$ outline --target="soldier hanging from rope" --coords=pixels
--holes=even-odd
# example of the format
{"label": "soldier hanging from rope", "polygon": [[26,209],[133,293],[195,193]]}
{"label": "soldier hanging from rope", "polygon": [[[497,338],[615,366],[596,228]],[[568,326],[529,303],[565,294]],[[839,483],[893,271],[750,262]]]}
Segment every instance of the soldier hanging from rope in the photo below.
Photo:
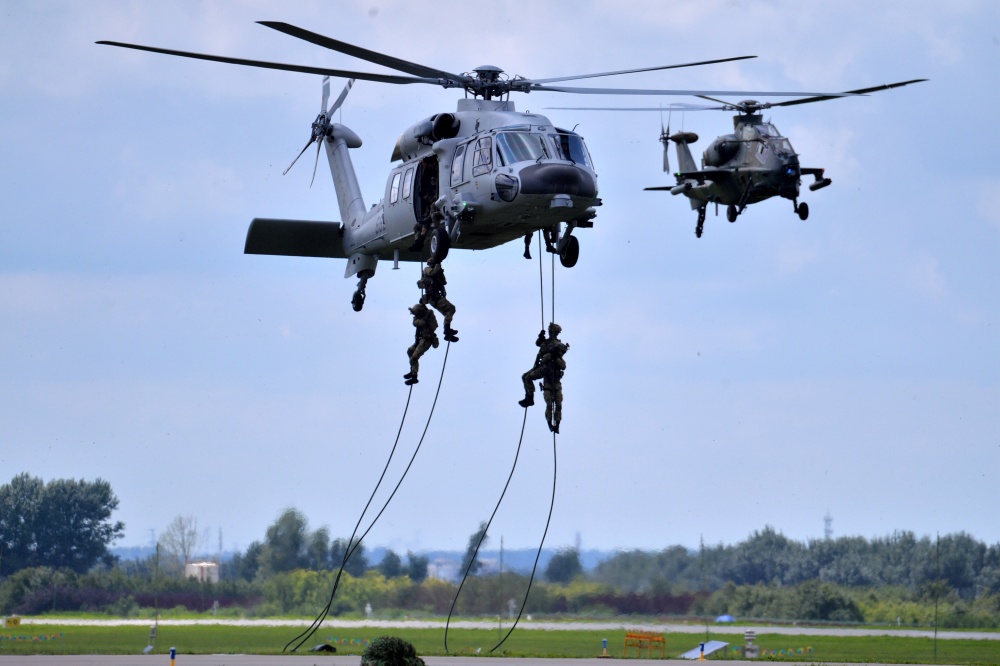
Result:
{"label": "soldier hanging from rope", "polygon": [[544,330],[540,331],[536,343],[538,350],[534,367],[522,375],[525,392],[525,398],[519,401],[519,405],[526,408],[534,404],[534,380],[542,380],[541,387],[546,404],[546,420],[551,431],[558,434],[561,417],[562,395],[561,382],[566,366],[563,357],[570,346],[559,339],[558,335],[563,329],[553,321],[548,328],[549,334],[547,338]]}
{"label": "soldier hanging from rope", "polygon": [[436,332],[438,325],[436,318],[432,311],[423,303],[418,303],[408,309],[413,315],[413,325],[415,329],[415,342],[406,350],[410,363],[410,372],[404,375],[406,385],[418,384],[419,358],[431,347],[438,348],[439,342]]}
{"label": "soldier hanging from rope", "polygon": [[[554,230],[550,229],[546,229],[542,231],[547,253],[556,253],[556,242]],[[533,236],[533,232],[529,231],[524,238],[525,249],[523,255],[524,259],[531,259],[530,249],[530,245]]]}
{"label": "soldier hanging from rope", "polygon": [[421,278],[417,282],[417,286],[424,291],[419,303],[432,306],[444,316],[444,340],[456,343],[459,339],[456,335],[458,331],[450,327],[456,310],[455,306],[447,299],[445,286],[447,283],[442,265],[430,259],[422,272]]}

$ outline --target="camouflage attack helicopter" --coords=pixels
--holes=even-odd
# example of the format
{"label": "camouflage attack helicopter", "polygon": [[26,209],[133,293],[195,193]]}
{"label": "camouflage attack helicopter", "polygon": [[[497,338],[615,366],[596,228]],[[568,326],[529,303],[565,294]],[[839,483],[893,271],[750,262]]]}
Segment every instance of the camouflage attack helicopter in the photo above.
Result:
{"label": "camouflage attack helicopter", "polygon": [[[557,127],[543,115],[516,112],[508,93],[542,91],[584,94],[801,96],[821,93],[749,92],[583,88],[551,84],[572,80],[742,60],[746,56],[674,65],[544,79],[509,77],[497,66],[481,66],[469,73],[456,74],[367,50],[283,22],[259,22],[270,29],[410,75],[368,73],[234,58],[109,41],[100,44],[223,63],[324,75],[322,104],[307,143],[292,164],[315,142],[317,146],[315,173],[321,148],[325,146],[340,209],[341,222],[254,218],[248,232],[244,253],[347,259],[345,278],[359,276],[351,305],[356,312],[363,308],[367,281],[374,275],[379,260],[392,258],[397,267],[399,261],[443,260],[451,247],[476,250],[489,249],[539,230],[545,232],[547,250],[558,254],[563,266],[572,267],[579,257],[579,242],[573,230],[592,227],[599,200],[595,168],[581,135]],[[348,150],[361,147],[362,141],[351,129],[330,119],[342,104],[354,79],[394,84],[422,83],[465,90],[454,113],[437,113],[410,126],[399,137],[391,158],[393,162],[380,203],[366,208]],[[330,75],[352,80],[328,109]],[[422,245],[425,234],[429,239],[427,251]]]}
{"label": "camouflage attack helicopter", "polygon": [[[750,205],[776,196],[792,200],[794,211],[802,221],[808,219],[809,209],[807,202],[798,202],[802,176],[813,176],[814,180],[808,185],[810,191],[816,191],[832,184],[822,168],[801,167],[798,156],[788,139],[782,135],[772,123],[764,121],[760,111],[773,107],[789,106],[835,99],[835,95],[820,95],[774,103],[762,103],[751,99],[733,104],[700,93],[697,97],[720,103],[721,107],[679,103],[660,108],[621,108],[613,110],[680,110],[685,111],[718,110],[739,112],[733,118],[734,132],[716,138],[703,153],[701,170],[697,165],[688,146],[698,140],[697,134],[690,132],[670,133],[669,127],[661,132],[660,139],[664,147],[663,170],[669,172],[669,141],[675,142],[680,171],[675,173],[676,185],[648,187],[644,190],[666,190],[675,195],[683,194],[691,200],[691,207],[698,211],[695,236],[702,237],[708,203],[727,205],[727,219],[731,224]],[[850,91],[837,96],[858,95],[900,87],[927,80],[918,79]]]}

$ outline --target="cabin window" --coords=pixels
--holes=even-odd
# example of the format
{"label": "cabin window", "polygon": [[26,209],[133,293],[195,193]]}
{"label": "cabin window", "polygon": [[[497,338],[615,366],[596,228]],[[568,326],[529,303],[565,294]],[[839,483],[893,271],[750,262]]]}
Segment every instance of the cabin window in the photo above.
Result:
{"label": "cabin window", "polygon": [[593,169],[593,165],[587,149],[584,143],[583,138],[575,134],[562,132],[549,135],[553,149],[558,159],[562,159],[586,166]]}
{"label": "cabin window", "polygon": [[410,197],[414,172],[414,168],[407,169],[404,175],[403,181],[402,198],[407,199]]}
{"label": "cabin window", "polygon": [[393,175],[390,191],[390,204],[394,204],[399,200],[400,185],[402,174],[398,172]]}
{"label": "cabin window", "polygon": [[489,173],[492,169],[492,138],[488,136],[479,139],[476,143],[473,156],[473,177]]}
{"label": "cabin window", "polygon": [[503,166],[525,161],[535,161],[549,156],[545,147],[543,135],[524,132],[501,132],[496,136],[498,162]]}
{"label": "cabin window", "polygon": [[451,178],[451,186],[458,186],[463,180],[464,158],[467,144],[463,144],[457,147],[452,165]]}

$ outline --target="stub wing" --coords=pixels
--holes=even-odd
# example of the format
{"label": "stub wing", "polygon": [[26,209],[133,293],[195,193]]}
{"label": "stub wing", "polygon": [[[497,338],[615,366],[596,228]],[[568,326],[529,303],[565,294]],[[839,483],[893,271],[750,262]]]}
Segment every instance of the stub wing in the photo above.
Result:
{"label": "stub wing", "polygon": [[731,179],[736,173],[736,169],[706,169],[706,170],[679,172],[675,174],[677,181],[676,185],[649,187],[643,188],[648,191],[669,191],[673,194],[690,193],[694,184],[689,181],[696,181],[700,188],[704,187],[706,181],[716,182]]}
{"label": "stub wing", "polygon": [[727,179],[732,177],[736,171],[735,169],[704,169],[704,170],[684,172],[680,172],[675,175],[680,179],[693,179],[703,183],[705,180],[716,181]]}

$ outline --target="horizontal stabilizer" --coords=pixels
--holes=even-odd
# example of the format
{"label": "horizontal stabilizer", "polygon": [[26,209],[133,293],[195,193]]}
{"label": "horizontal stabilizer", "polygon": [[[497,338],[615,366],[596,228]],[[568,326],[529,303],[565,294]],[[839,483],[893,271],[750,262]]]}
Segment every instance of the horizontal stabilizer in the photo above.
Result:
{"label": "horizontal stabilizer", "polygon": [[331,222],[256,218],[251,221],[246,240],[244,254],[251,254],[333,258],[347,258],[343,250],[342,235],[342,225],[337,222]]}

